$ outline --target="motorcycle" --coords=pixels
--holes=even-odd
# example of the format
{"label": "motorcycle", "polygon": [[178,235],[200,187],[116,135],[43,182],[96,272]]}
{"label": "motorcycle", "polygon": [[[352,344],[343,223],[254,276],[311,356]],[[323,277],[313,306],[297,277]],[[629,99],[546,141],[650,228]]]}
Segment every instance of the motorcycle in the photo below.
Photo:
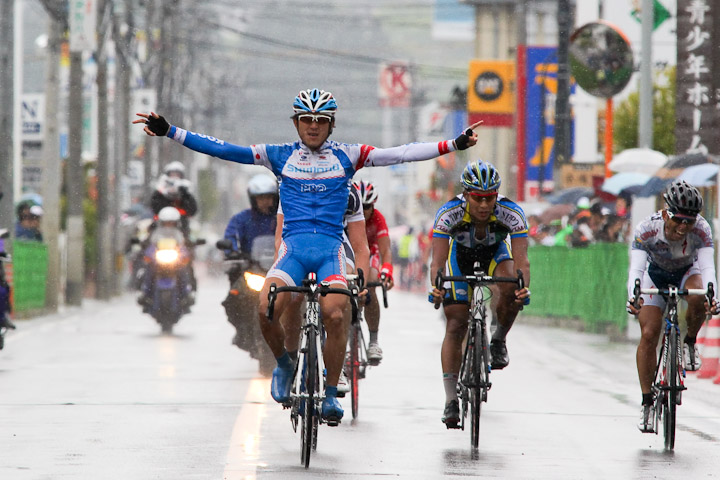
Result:
{"label": "motorcycle", "polygon": [[[192,258],[191,253],[183,240],[182,234],[175,228],[158,228],[150,238],[149,245],[144,249],[145,277],[142,282],[149,282],[149,288],[143,288],[145,296],[140,298],[144,313],[148,313],[160,324],[162,332],[167,334],[172,333],[173,327],[195,302],[192,287],[191,262]],[[205,239],[196,239],[190,246],[204,245]],[[140,243],[136,238],[132,241]]]}
{"label": "motorcycle", "polygon": [[219,240],[216,244],[216,248],[228,252],[224,263],[224,269],[230,280],[230,290],[222,304],[225,309],[229,322],[236,328],[237,332],[232,343],[242,350],[246,351],[259,362],[259,372],[265,376],[269,376],[276,365],[276,359],[263,338],[258,319],[258,313],[259,293],[264,283],[266,273],[273,263],[275,251],[274,237],[269,235],[255,237],[249,254],[233,250],[232,242],[228,239]]}
{"label": "motorcycle", "polygon": [[15,327],[8,319],[6,324],[5,321],[8,317],[11,311],[10,296],[11,287],[6,280],[5,275],[5,269],[3,263],[10,262],[12,257],[4,250],[4,239],[10,235],[7,229],[0,229],[0,350],[4,349],[4,338],[8,329],[14,329]]}

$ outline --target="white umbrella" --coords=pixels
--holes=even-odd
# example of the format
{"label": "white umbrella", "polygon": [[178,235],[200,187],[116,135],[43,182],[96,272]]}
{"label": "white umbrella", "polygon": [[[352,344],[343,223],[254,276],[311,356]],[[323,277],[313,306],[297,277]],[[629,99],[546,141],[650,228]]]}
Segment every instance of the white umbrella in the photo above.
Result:
{"label": "white umbrella", "polygon": [[608,164],[608,168],[613,171],[622,173],[627,172],[637,172],[652,175],[664,165],[668,162],[668,157],[663,153],[647,148],[631,148],[623,151],[614,156],[613,160]]}
{"label": "white umbrella", "polygon": [[677,180],[683,180],[696,187],[707,187],[715,185],[716,181],[715,177],[720,169],[720,165],[708,163],[691,166],[683,170],[677,178]]}
{"label": "white umbrella", "polygon": [[619,173],[606,179],[603,184],[601,189],[606,192],[617,195],[623,190],[629,187],[639,185],[644,185],[652,176],[644,173],[630,172],[625,172],[623,173]]}

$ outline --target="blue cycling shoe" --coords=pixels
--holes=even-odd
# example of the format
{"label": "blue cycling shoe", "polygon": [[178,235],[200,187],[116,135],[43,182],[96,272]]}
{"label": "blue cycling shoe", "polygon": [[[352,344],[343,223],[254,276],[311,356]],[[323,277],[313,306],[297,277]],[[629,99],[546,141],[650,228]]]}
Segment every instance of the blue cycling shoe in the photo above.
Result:
{"label": "blue cycling shoe", "polygon": [[344,414],[344,411],[338,399],[334,396],[326,396],[322,404],[322,417],[330,427],[339,425]]}
{"label": "blue cycling shoe", "polygon": [[273,370],[271,386],[271,395],[274,400],[279,403],[285,403],[289,401],[293,374],[293,369],[284,369],[278,366]]}

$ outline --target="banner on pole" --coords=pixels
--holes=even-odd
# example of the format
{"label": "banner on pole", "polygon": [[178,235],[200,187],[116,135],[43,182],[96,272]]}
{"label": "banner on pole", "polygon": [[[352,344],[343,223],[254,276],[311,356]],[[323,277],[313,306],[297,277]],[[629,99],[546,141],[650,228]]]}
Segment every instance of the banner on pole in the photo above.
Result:
{"label": "banner on pole", "polygon": [[95,51],[97,47],[96,36],[97,10],[97,0],[69,0],[69,26],[70,32],[69,39],[71,52],[91,51]]}

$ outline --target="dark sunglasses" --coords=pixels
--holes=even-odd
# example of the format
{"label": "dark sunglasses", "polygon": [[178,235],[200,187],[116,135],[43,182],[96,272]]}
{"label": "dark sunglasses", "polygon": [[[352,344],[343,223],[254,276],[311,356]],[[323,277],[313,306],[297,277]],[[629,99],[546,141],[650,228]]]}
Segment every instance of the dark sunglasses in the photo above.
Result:
{"label": "dark sunglasses", "polygon": [[320,125],[325,125],[330,124],[331,118],[325,115],[306,114],[298,115],[298,120],[304,124],[309,125],[313,122],[317,122]]}
{"label": "dark sunglasses", "polygon": [[667,212],[669,219],[678,224],[682,224],[693,225],[697,222],[697,216],[687,215],[676,213],[674,213],[667,209]]}

